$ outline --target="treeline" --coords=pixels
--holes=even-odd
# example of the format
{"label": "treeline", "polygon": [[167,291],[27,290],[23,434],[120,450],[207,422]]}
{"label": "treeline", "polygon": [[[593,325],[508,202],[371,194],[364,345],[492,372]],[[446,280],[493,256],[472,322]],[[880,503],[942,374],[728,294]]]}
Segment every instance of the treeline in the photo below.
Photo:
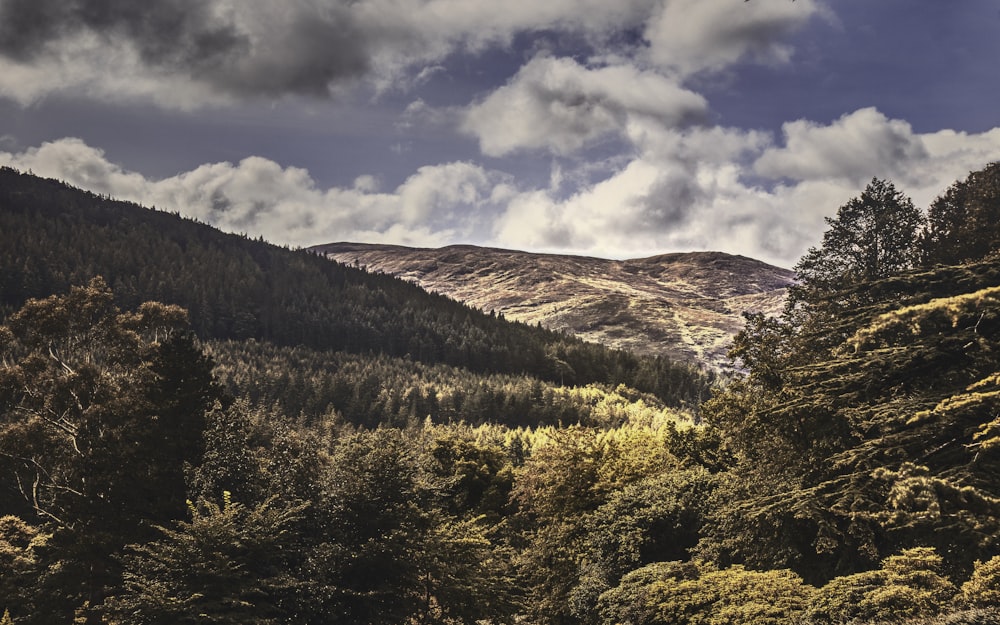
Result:
{"label": "treeline", "polygon": [[405,358],[429,364],[442,363],[480,373],[523,374],[566,385],[623,384],[653,394],[674,406],[696,406],[707,394],[713,380],[694,364],[673,362],[666,358],[640,358],[525,324],[508,322],[386,275],[367,273],[302,250],[292,250],[242,236],[225,234],[205,225],[167,213],[107,198],[7,168],[0,168],[0,316],[11,313],[30,299],[61,293],[101,275],[112,288],[118,305],[129,310],[148,300],[180,305],[188,311],[194,332],[203,339],[237,340],[254,339],[285,346],[304,345],[314,349]]}
{"label": "treeline", "polygon": [[691,423],[695,417],[688,412],[671,409],[654,396],[622,386],[590,385],[579,387],[566,387],[523,375],[479,374],[446,365],[431,365],[383,356],[363,356],[298,347],[281,347],[255,341],[230,341],[209,343],[205,350],[215,361],[215,376],[232,395],[247,399],[253,406],[274,407],[308,425],[331,419],[369,428],[382,426],[401,427],[420,425],[427,419],[434,423],[500,424],[515,427],[551,425],[584,425],[596,427],[614,427],[627,422],[656,424],[672,421]]}
{"label": "treeline", "polygon": [[[1000,166],[993,165],[957,184],[924,215],[888,181],[875,180],[831,219],[821,247],[810,250],[796,268],[799,280],[780,319],[752,316],[735,343],[734,352],[749,373],[703,407],[707,419],[719,428],[737,458],[743,485],[734,494],[744,502],[715,540],[717,559],[759,567],[791,566],[816,582],[869,567],[901,549],[935,547],[949,573],[966,576],[976,560],[988,559],[1000,552],[1000,472],[997,374],[1000,370],[1000,265],[997,261],[1000,239],[994,227],[992,242],[964,248],[964,238],[945,237],[943,224],[957,224],[950,211],[982,224],[990,213],[1000,217]],[[957,206],[947,199],[973,184],[969,202]],[[958,259],[965,264],[944,266],[938,261]],[[985,226],[970,238],[991,235]]]}

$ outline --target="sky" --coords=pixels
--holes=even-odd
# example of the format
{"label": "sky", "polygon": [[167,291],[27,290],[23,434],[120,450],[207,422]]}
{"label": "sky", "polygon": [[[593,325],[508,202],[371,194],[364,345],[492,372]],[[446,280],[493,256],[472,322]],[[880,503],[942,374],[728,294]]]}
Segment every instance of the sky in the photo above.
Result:
{"label": "sky", "polygon": [[677,251],[715,250],[748,256],[787,267],[820,241],[828,218],[875,177],[889,179],[923,209],[952,183],[1000,158],[1000,1],[988,0],[219,0],[0,0],[0,164],[67,181],[78,187],[193,217],[223,229],[295,247],[342,241],[434,247],[458,243],[630,259]]}

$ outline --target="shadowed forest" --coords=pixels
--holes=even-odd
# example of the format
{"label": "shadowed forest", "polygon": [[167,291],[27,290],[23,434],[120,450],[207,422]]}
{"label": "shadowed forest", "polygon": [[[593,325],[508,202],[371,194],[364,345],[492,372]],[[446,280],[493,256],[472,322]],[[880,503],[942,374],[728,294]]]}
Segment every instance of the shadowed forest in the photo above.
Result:
{"label": "shadowed forest", "polygon": [[0,183],[0,624],[435,624],[806,625],[864,623],[973,624],[1000,621],[1000,271],[1000,163],[960,179],[923,211],[889,181],[876,179],[829,218],[824,240],[801,259],[782,316],[750,315],[731,352],[743,375],[721,381],[691,364],[615,351],[472,309],[388,276],[367,273],[301,250],[291,250],[5,168]]}

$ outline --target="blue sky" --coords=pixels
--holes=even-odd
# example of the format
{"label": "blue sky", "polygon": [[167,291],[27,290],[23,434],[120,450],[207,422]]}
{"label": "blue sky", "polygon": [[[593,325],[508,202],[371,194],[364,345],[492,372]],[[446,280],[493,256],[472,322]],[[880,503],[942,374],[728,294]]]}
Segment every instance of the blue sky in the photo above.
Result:
{"label": "blue sky", "polygon": [[624,258],[687,250],[723,250],[789,266],[822,236],[824,220],[875,176],[890,178],[921,207],[966,173],[1000,158],[1000,5],[994,0],[552,0],[351,0],[148,0],[0,0],[0,163],[69,181],[78,186],[189,215],[220,227],[296,246],[346,240],[428,246],[464,243]]}

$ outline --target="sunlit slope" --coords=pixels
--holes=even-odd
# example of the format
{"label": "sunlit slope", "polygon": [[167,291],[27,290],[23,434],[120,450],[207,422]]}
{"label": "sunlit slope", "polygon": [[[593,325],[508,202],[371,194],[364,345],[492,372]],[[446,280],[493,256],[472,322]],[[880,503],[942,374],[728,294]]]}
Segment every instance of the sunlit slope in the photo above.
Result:
{"label": "sunlit slope", "polygon": [[486,311],[496,311],[511,319],[574,334],[589,341],[642,353],[696,361],[721,369],[727,365],[726,352],[734,334],[743,327],[745,311],[772,313],[779,312],[793,273],[752,259],[715,252],[678,253],[621,261],[578,256],[540,254],[470,246],[453,246],[437,249],[346,243],[336,243],[312,248],[342,262],[397,276]]}

